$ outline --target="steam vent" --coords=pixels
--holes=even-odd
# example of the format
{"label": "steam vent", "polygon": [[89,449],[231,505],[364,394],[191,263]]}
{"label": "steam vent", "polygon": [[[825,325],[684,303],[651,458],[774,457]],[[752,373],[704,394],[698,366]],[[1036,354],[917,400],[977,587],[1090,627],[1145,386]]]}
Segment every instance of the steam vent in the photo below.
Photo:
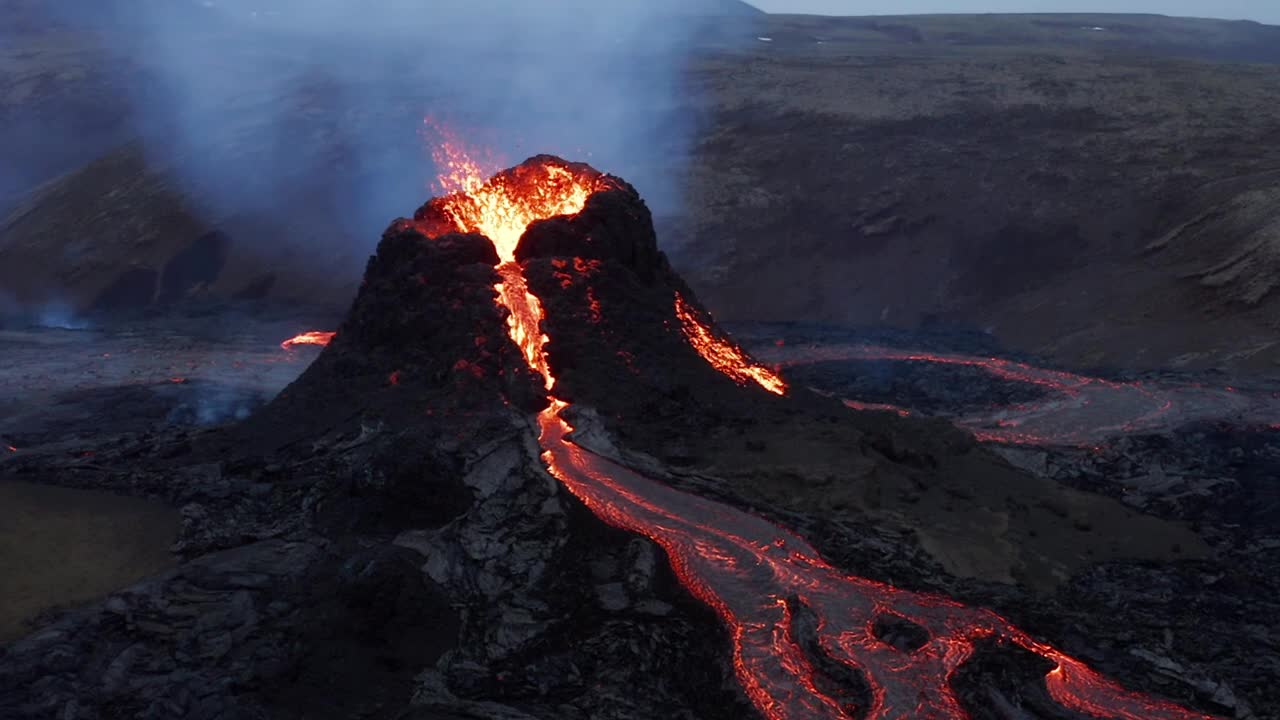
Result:
{"label": "steam vent", "polygon": [[[1197,557],[1202,545],[1182,526],[1131,513],[1120,503],[1022,474],[946,423],[860,412],[790,384],[775,369],[752,359],[717,325],[659,251],[649,210],[630,184],[587,166],[541,155],[487,179],[470,174],[385,232],[346,319],[310,368],[266,407],[238,426],[148,445],[134,480],[185,509],[181,566],[61,620],[0,654],[0,717],[373,718],[854,718],[858,719],[1111,718],[1142,720],[1209,718],[1203,697],[1175,696],[1119,653],[1078,658],[1057,647],[1071,633],[1054,624],[1053,590],[1087,563]],[[1024,630],[1005,616],[1038,621]]]}

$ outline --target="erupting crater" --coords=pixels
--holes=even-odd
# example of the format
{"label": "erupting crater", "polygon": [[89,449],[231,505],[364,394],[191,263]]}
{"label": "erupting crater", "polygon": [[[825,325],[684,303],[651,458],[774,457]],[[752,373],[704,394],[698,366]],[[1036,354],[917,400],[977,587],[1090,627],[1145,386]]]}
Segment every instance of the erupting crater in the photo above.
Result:
{"label": "erupting crater", "polygon": [[[649,212],[631,185],[586,166],[543,155],[487,178],[459,147],[440,149],[441,184],[454,192],[426,203],[411,219],[393,223],[370,266],[366,287],[388,282],[411,284],[398,297],[421,296],[453,314],[504,315],[509,344],[479,335],[465,358],[429,358],[430,341],[414,339],[415,364],[393,355],[392,323],[400,331],[441,322],[432,312],[359,298],[352,316],[323,355],[347,352],[351,363],[372,363],[363,376],[388,398],[409,403],[408,389],[422,377],[439,387],[463,387],[501,375],[510,406],[536,410],[544,466],[571,493],[605,523],[645,536],[664,549],[681,584],[719,615],[732,637],[734,671],[748,698],[763,716],[776,720],[808,718],[865,718],[869,720],[961,720],[970,717],[952,685],[953,675],[983,641],[1023,648],[1052,666],[1043,679],[1045,691],[1065,712],[1125,720],[1187,720],[1211,717],[1127,690],[1056,649],[1034,639],[991,611],[849,575],[832,566],[803,538],[755,515],[671,486],[577,445],[567,417],[588,417],[591,413],[566,413],[580,398],[622,393],[640,375],[678,396],[684,391],[665,376],[664,362],[680,366],[681,382],[722,385],[739,403],[795,402],[784,380],[720,333],[657,248]],[[468,289],[433,295],[436,286],[454,287],[466,278],[490,281],[489,308],[470,306],[483,296]],[[861,676],[863,688],[836,688],[820,660]],[[545,393],[536,403],[518,395],[522,374]],[[813,642],[801,639],[799,613],[816,616]],[[885,640],[893,623],[912,629],[910,642]],[[342,348],[357,337],[373,344],[361,359]],[[410,260],[413,243],[423,244],[427,260]],[[576,431],[608,439],[588,422]],[[448,348],[457,346],[463,330],[452,328]],[[607,385],[585,392],[588,381]],[[418,334],[442,337],[443,329]]]}

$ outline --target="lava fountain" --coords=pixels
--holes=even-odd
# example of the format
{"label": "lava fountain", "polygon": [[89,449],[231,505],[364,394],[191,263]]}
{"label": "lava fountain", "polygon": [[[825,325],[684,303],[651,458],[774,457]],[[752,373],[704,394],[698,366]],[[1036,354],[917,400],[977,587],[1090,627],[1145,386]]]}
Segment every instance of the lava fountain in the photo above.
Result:
{"label": "lava fountain", "polygon": [[[532,370],[541,374],[553,401],[538,416],[543,457],[550,472],[594,513],[609,524],[646,536],[665,549],[676,575],[688,590],[716,611],[731,632],[735,673],[753,704],[770,720],[865,717],[871,720],[964,720],[968,717],[949,683],[953,673],[974,651],[977,640],[984,639],[1020,646],[1055,664],[1044,680],[1050,697],[1065,708],[1099,717],[1126,720],[1187,720],[1210,717],[1128,691],[1053,648],[1036,641],[993,612],[847,575],[830,565],[805,540],[754,515],[670,487],[596,455],[570,441],[571,427],[561,416],[568,404],[554,397],[555,382],[544,354],[543,306],[529,290],[515,252],[521,236],[530,223],[555,216],[579,213],[592,193],[610,187],[612,180],[585,167],[543,156],[487,179],[461,148],[447,145],[436,150],[436,162],[446,170],[439,181],[456,192],[433,203],[430,215],[414,219],[429,238],[448,232],[475,232],[488,236],[500,257],[497,301],[509,311],[508,330]],[[782,379],[712,330],[679,295],[674,308],[689,342],[705,360],[739,384],[754,382],[775,395],[787,393]],[[817,616],[821,652],[865,676],[870,692],[870,706],[856,707],[822,689],[813,661],[796,637],[792,613],[801,605]],[[878,618],[894,617],[914,623],[929,634],[926,643],[906,652],[879,640],[873,628]]]}

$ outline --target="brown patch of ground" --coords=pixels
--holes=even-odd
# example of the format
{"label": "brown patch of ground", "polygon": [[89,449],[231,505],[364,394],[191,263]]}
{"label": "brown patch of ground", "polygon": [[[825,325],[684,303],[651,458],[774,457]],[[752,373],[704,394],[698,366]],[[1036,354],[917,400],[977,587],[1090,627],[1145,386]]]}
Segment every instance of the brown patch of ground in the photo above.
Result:
{"label": "brown patch of ground", "polygon": [[0,635],[1,642],[22,636],[24,624],[43,612],[84,603],[131,584],[174,564],[168,548],[178,534],[178,513],[160,503],[85,490],[76,490],[0,479]]}
{"label": "brown patch of ground", "polygon": [[1185,526],[1138,513],[1105,496],[1078,491],[1016,469],[996,459],[987,449],[961,442],[944,423],[899,419],[886,414],[846,414],[840,419],[778,414],[731,432],[708,432],[696,440],[697,472],[724,478],[762,507],[780,507],[802,514],[852,515],[877,525],[913,530],[922,548],[955,576],[1024,585],[1041,592],[1048,591],[1095,564],[1117,560],[1170,561],[1206,558],[1210,549],[1198,535]]}

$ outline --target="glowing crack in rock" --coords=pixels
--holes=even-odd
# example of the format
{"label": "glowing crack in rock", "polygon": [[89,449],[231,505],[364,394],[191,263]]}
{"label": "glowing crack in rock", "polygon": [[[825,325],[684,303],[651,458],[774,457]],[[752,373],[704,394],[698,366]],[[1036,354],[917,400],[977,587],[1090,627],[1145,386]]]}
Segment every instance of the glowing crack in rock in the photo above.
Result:
{"label": "glowing crack in rock", "polygon": [[[567,404],[555,398],[538,416],[543,457],[550,472],[603,521],[649,538],[664,549],[680,582],[717,613],[731,631],[734,670],[751,702],[770,720],[854,717],[855,710],[871,720],[965,720],[967,716],[951,686],[952,673],[974,652],[976,640],[987,639],[1018,645],[1055,664],[1044,680],[1050,696],[1067,709],[1120,720],[1190,720],[1210,717],[1126,690],[1048,645],[1039,643],[990,611],[967,607],[945,598],[915,593],[845,574],[830,565],[805,540],[757,516],[678,490],[591,453],[569,440],[570,426],[560,417]],[[497,299],[510,313],[509,332],[532,368],[543,375],[546,388],[555,387],[543,352],[542,307],[525,286],[512,246],[501,248]],[[853,709],[821,690],[813,662],[794,637],[791,599],[816,615],[821,652],[864,674],[871,691],[870,707]],[[496,228],[495,246],[520,238],[507,213],[513,207],[560,211],[582,206],[577,189],[559,200],[553,195],[564,190],[557,176],[546,175],[552,186],[531,203],[519,198],[456,205],[480,216],[460,215],[457,223],[467,229]],[[875,619],[886,616],[904,618],[926,630],[929,636],[923,645],[907,653],[878,640],[873,629]],[[448,152],[465,168],[467,155],[455,148]],[[783,392],[750,375],[770,392]],[[714,337],[705,325],[695,323],[707,336]],[[520,214],[520,222],[542,218]],[[487,187],[468,180],[464,187]],[[725,347],[708,341],[718,354]]]}

